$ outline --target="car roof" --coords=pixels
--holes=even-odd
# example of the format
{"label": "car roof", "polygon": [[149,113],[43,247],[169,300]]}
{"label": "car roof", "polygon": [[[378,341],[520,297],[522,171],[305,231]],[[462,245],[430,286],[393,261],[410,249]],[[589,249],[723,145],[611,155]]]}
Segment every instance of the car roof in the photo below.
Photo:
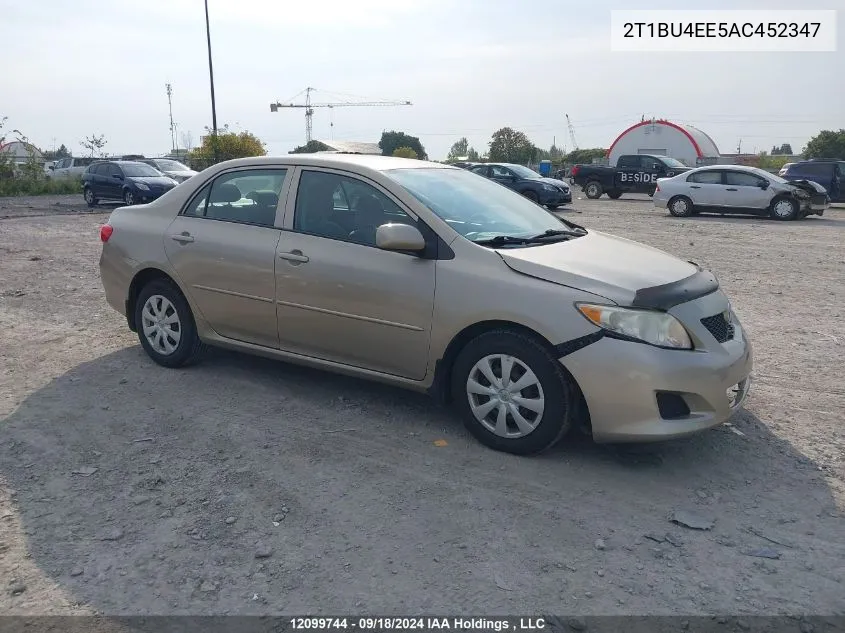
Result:
{"label": "car roof", "polygon": [[460,168],[435,162],[397,157],[360,154],[292,154],[283,156],[269,156],[234,159],[217,165],[224,165],[234,167],[240,166],[275,165],[297,165],[329,168],[334,167],[355,166],[380,171],[399,169],[426,168],[451,169],[460,169]]}
{"label": "car roof", "polygon": [[698,171],[728,169],[740,171],[747,171],[751,172],[764,171],[757,167],[746,165],[724,164],[717,165],[706,165],[695,169]]}

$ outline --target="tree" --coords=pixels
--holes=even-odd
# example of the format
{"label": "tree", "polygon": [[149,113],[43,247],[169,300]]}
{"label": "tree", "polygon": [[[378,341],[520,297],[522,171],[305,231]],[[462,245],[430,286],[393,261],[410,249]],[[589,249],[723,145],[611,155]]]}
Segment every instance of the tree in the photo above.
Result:
{"label": "tree", "polygon": [[426,161],[428,157],[418,137],[408,135],[403,132],[393,131],[388,132],[384,132],[379,142],[379,146],[382,151],[382,155],[391,156],[396,149],[406,147],[414,150],[419,158]]}
{"label": "tree", "polygon": [[838,131],[824,130],[810,140],[805,148],[803,153],[806,158],[824,158],[840,160],[845,160],[845,128]]}
{"label": "tree", "polygon": [[588,149],[582,149],[574,150],[565,156],[564,162],[571,165],[574,164],[590,164],[596,158],[600,159],[606,157],[607,150],[602,148],[590,148]]}
{"label": "tree", "polygon": [[87,137],[79,143],[86,149],[90,151],[90,156],[94,157],[96,151],[102,157],[104,154],[103,149],[107,143],[104,135],[99,135],[93,134],[89,137]]}
{"label": "tree", "polygon": [[191,131],[181,132],[181,138],[182,144],[185,149],[190,151],[193,147],[193,135]]}
{"label": "tree", "polygon": [[460,158],[467,157],[469,152],[469,146],[467,137],[462,137],[452,145],[447,156],[447,161],[459,160]]}
{"label": "tree", "polygon": [[290,154],[309,153],[314,153],[329,150],[328,146],[321,142],[316,140],[313,140],[303,145],[295,148],[289,152]]}
{"label": "tree", "polygon": [[466,154],[468,160],[474,162],[480,160],[479,154],[474,147],[469,147]]}
{"label": "tree", "polygon": [[524,133],[520,132],[508,127],[504,127],[497,131],[492,135],[492,139],[489,145],[489,157],[491,161],[517,163],[521,164],[529,162],[536,153],[536,149],[533,144]]}
{"label": "tree", "polygon": [[55,158],[58,159],[68,158],[71,157],[71,154],[67,147],[62,143],[55,153]]}
{"label": "tree", "polygon": [[250,132],[244,131],[239,133],[229,132],[227,125],[222,133],[215,134],[211,133],[203,137],[201,145],[189,152],[189,160],[205,167],[212,165],[218,162],[240,158],[266,155],[266,150],[263,142]]}
{"label": "tree", "polygon": [[770,153],[772,155],[792,155],[793,153],[790,143],[785,143],[780,146],[774,145]]}
{"label": "tree", "polygon": [[409,147],[399,147],[393,151],[392,156],[397,157],[412,159],[417,159],[418,155],[416,151]]}

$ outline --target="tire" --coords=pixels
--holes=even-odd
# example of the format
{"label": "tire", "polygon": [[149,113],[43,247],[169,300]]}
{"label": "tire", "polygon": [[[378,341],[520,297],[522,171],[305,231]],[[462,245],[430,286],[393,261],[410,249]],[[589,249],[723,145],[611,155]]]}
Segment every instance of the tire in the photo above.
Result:
{"label": "tire", "polygon": [[668,207],[670,214],[675,217],[689,217],[694,214],[694,207],[691,199],[685,196],[675,196],[668,201]]}
{"label": "tire", "polygon": [[88,207],[92,208],[98,204],[98,200],[95,196],[91,188],[85,186],[83,194]]}
{"label": "tire", "polygon": [[[541,343],[527,335],[508,330],[494,330],[480,335],[468,343],[459,354],[452,369],[451,389],[454,402],[467,429],[479,441],[492,449],[518,455],[528,455],[542,452],[557,443],[570,430],[575,390],[571,381],[559,363]],[[524,379],[529,383],[519,391],[497,391],[495,386],[502,376],[502,362],[506,358],[512,363],[511,376],[517,375],[514,385]],[[521,430],[517,424],[514,412],[520,416],[525,424]],[[522,398],[523,405],[515,403],[516,393]],[[504,411],[504,425],[499,420],[499,411]],[[469,385],[471,381],[478,386],[471,392]],[[495,381],[487,379],[490,371]],[[489,402],[499,402],[490,408]],[[530,402],[531,408],[522,406]]]}
{"label": "tire", "polygon": [[774,199],[771,204],[770,211],[771,217],[776,220],[785,221],[795,220],[799,212],[799,205],[794,199],[782,196]]}
{"label": "tire", "polygon": [[[194,319],[189,304],[179,289],[170,281],[159,279],[152,281],[141,289],[134,307],[137,333],[142,347],[154,362],[164,367],[175,368],[187,365],[195,361],[205,348],[198,336]],[[164,333],[162,337],[157,336],[155,319],[158,312],[164,320],[160,325],[170,325],[166,328],[160,327],[159,332]],[[176,322],[166,322],[175,315]]]}
{"label": "tire", "polygon": [[131,190],[127,189],[124,192],[123,199],[126,205],[131,206],[135,204],[135,195]]}
{"label": "tire", "polygon": [[529,190],[524,192],[523,191],[522,195],[533,202],[539,204],[539,197],[537,193],[533,191]]}
{"label": "tire", "polygon": [[612,190],[608,192],[609,199],[610,198],[615,200],[620,198],[623,192],[619,190]]}
{"label": "tire", "polygon": [[599,182],[595,181],[590,181],[585,185],[584,190],[586,197],[590,199],[596,199],[600,198],[603,192],[602,186]]}

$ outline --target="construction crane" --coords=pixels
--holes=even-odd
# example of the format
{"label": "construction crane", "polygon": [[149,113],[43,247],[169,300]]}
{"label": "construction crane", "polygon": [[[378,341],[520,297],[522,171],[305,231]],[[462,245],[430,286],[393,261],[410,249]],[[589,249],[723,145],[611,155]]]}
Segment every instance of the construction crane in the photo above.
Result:
{"label": "construction crane", "polygon": [[577,150],[579,149],[575,136],[574,129],[568,114],[565,115],[566,119],[569,133],[572,144],[574,149]]}
{"label": "construction crane", "polygon": [[[278,102],[270,104],[270,112],[276,112],[281,108],[305,108],[306,136],[306,143],[312,142],[312,119],[315,108],[357,107],[392,106],[408,106],[412,105],[411,101],[390,101],[386,100],[380,101],[358,101],[356,102],[346,101],[315,103],[311,101],[311,93],[317,91],[315,88],[308,87],[290,99],[286,103]],[[293,100],[305,93],[305,103],[293,103]]]}

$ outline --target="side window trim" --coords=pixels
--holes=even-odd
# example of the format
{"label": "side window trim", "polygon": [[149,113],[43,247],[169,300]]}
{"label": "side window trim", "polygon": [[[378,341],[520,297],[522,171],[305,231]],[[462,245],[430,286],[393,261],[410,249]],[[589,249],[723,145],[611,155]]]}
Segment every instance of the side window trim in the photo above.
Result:
{"label": "side window trim", "polygon": [[[292,165],[282,165],[260,166],[242,166],[221,172],[211,177],[194,192],[180,210],[178,216],[182,216],[206,220],[212,220],[259,227],[281,229],[284,222],[288,198],[290,193],[293,176],[297,169]],[[242,171],[252,171],[255,170],[282,170],[286,172],[282,184],[276,209],[276,214],[273,226],[231,220],[207,218],[208,203],[210,198],[210,192],[213,184],[221,178]],[[188,213],[189,209],[193,208],[193,203],[202,195],[207,187],[208,191],[203,208],[203,216]]]}

